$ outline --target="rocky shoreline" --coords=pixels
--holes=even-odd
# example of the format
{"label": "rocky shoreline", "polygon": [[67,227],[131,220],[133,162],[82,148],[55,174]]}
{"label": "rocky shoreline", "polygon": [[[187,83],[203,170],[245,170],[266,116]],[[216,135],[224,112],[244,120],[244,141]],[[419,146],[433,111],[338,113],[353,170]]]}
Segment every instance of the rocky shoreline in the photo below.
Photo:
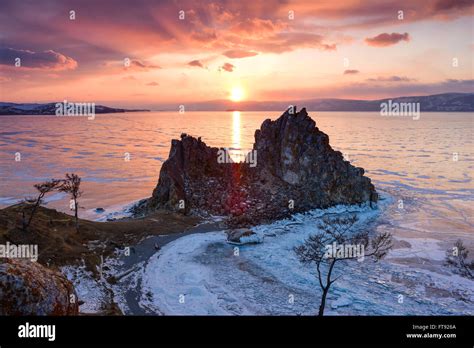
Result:
{"label": "rocky shoreline", "polygon": [[[21,248],[32,245],[36,246],[38,254],[34,262],[27,258],[0,258],[0,315],[81,315],[81,295],[77,290],[77,283],[66,278],[61,270],[66,266],[72,269],[85,271],[93,282],[104,284],[109,281],[101,278],[101,263],[105,260],[116,257],[128,250],[135,255],[135,247],[148,238],[161,235],[171,236],[193,229],[202,222],[198,217],[179,214],[168,211],[157,211],[147,217],[101,222],[79,219],[79,234],[75,228],[74,217],[45,207],[40,207],[28,230],[23,232],[21,221],[23,207],[21,203],[0,210],[0,245]],[[106,298],[100,300],[101,304],[97,314],[106,315],[122,314],[113,300],[113,295],[109,291]],[[150,251],[155,251],[152,244]],[[71,298],[76,301],[70,303]]]}

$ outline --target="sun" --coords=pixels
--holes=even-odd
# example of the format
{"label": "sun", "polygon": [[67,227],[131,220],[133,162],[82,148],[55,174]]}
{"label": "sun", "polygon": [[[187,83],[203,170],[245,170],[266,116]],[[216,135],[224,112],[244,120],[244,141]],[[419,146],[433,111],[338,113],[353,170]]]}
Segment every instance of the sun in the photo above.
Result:
{"label": "sun", "polygon": [[234,87],[233,87],[230,93],[230,100],[236,102],[242,101],[245,95],[244,90],[240,87],[236,87],[238,86]]}

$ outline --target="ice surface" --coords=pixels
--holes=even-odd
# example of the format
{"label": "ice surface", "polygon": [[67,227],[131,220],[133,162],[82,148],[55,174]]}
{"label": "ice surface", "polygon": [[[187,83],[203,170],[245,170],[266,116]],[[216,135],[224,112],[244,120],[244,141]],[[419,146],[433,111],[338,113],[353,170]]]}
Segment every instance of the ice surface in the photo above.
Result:
{"label": "ice surface", "polygon": [[[311,315],[316,313],[319,305],[321,291],[316,281],[315,268],[299,264],[293,249],[314,232],[318,218],[326,214],[338,214],[356,211],[360,219],[359,226],[366,226],[378,216],[379,211],[368,208],[350,207],[336,207],[325,211],[316,210],[306,215],[297,215],[293,218],[258,227],[253,230],[264,238],[264,243],[237,247],[227,244],[225,232],[217,232],[190,235],[179,239],[167,245],[150,259],[143,272],[142,295],[140,305],[158,313],[177,315],[242,315],[247,314],[266,315]],[[387,259],[377,263],[370,261],[341,263],[335,272],[344,276],[332,285],[325,313],[335,315],[425,315],[474,314],[474,282],[445,271],[434,272],[424,269],[392,262],[391,258],[403,257],[401,250],[396,250]],[[436,246],[436,241],[412,239],[412,246],[415,250],[428,242]],[[431,252],[420,255],[439,261],[440,255],[437,247]]]}

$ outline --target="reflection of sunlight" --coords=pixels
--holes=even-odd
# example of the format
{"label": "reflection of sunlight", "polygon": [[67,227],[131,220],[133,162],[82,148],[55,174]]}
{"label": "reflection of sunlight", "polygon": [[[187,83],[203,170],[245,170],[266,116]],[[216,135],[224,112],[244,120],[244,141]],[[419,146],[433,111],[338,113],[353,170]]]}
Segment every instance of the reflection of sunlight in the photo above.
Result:
{"label": "reflection of sunlight", "polygon": [[233,111],[232,122],[232,148],[236,149],[238,150],[232,150],[229,154],[233,161],[238,162],[242,161],[239,155],[241,151],[241,115],[239,111]]}

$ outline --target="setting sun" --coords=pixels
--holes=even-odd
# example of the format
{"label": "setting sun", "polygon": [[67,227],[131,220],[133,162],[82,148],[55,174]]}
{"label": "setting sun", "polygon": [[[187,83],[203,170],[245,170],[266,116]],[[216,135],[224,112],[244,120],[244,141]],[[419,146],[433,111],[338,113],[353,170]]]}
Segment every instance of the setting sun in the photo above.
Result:
{"label": "setting sun", "polygon": [[244,90],[240,87],[233,87],[230,94],[230,100],[231,100],[235,102],[239,102],[239,101],[243,100],[244,96]]}

